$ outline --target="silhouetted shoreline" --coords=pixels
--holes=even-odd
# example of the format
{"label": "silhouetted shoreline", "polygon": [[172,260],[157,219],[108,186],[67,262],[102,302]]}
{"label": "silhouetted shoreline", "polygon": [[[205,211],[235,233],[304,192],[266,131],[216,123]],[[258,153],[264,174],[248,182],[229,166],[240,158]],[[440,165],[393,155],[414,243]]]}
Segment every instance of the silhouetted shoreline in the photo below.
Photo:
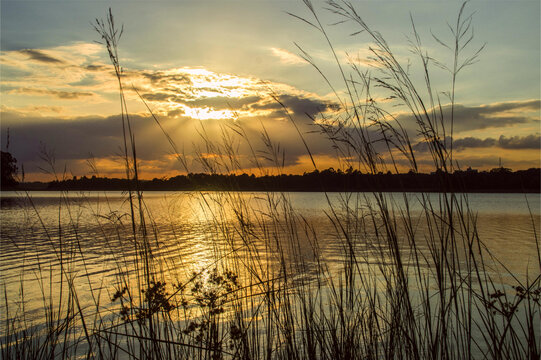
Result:
{"label": "silhouetted shoreline", "polygon": [[49,190],[53,191],[68,190],[82,191],[99,190],[120,191],[127,190],[162,191],[167,190],[190,191],[196,190],[209,191],[290,191],[301,192],[305,191],[350,192],[380,191],[389,192],[443,192],[448,191],[463,192],[540,193],[541,183],[541,169],[537,168],[512,172],[508,169],[500,168],[480,172],[476,170],[459,171],[449,174],[442,172],[427,174],[420,173],[390,174],[363,174],[357,171],[344,171],[331,169],[316,171],[299,175],[258,176],[245,174],[236,175],[206,174],[201,173],[176,176],[166,179],[140,180],[138,184],[124,179],[95,177],[83,177],[60,181],[25,183],[20,184],[11,190]]}

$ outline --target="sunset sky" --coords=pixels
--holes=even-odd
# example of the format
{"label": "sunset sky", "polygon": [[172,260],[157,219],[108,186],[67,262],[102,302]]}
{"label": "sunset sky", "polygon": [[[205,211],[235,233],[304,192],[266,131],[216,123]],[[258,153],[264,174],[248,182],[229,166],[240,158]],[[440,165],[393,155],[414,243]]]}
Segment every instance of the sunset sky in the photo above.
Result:
{"label": "sunset sky", "polygon": [[[233,148],[244,168],[250,173],[256,165],[253,154],[259,157],[265,168],[269,152],[261,133],[265,130],[275,145],[284,151],[285,173],[300,173],[314,170],[308,154],[293,124],[276,98],[284,104],[304,137],[320,169],[341,166],[330,142],[318,134],[314,119],[339,115],[338,104],[347,97],[335,61],[321,33],[288,13],[312,19],[307,7],[300,1],[255,0],[207,1],[97,1],[1,0],[1,43],[0,66],[1,146],[17,157],[19,168],[24,164],[26,180],[48,180],[51,176],[39,169],[48,167],[41,158],[45,152],[55,157],[56,172],[79,176],[92,174],[90,158],[101,176],[122,176],[121,152],[122,134],[118,88],[105,47],[94,42],[101,39],[90,24],[97,18],[104,19],[110,6],[118,24],[125,24],[119,51],[142,176],[146,178],[170,176],[184,172],[166,138],[132,88],[136,88],[160,120],[166,131],[186,157],[190,171],[201,171],[200,159],[216,157],[224,126],[238,126],[253,147],[253,152],[245,140],[232,137]],[[540,167],[540,1],[471,1],[466,8],[467,14],[473,13],[474,38],[466,51],[466,55],[485,44],[478,63],[464,69],[459,75],[456,89],[455,134],[455,155],[461,167],[488,169],[497,167],[500,157],[504,166],[514,170]],[[382,34],[404,66],[411,64],[412,78],[422,87],[424,83],[415,54],[410,51],[407,38],[412,36],[410,13],[429,55],[448,65],[453,55],[432,37],[450,39],[448,25],[455,21],[461,3],[452,1],[353,1],[357,11],[370,26]],[[375,74],[379,71],[368,58],[371,42],[366,33],[351,35],[361,29],[351,22],[333,25],[343,19],[326,10],[323,2],[313,3],[327,29],[339,59],[349,74],[349,61]],[[442,93],[450,90],[450,75],[431,64],[433,86],[441,96],[444,111],[449,101]],[[307,52],[337,91],[336,96],[319,72],[302,58],[302,52],[295,44]],[[409,120],[405,108],[382,104],[400,120]],[[413,143],[418,141],[413,123],[411,129]],[[419,145],[421,165],[426,156]]]}

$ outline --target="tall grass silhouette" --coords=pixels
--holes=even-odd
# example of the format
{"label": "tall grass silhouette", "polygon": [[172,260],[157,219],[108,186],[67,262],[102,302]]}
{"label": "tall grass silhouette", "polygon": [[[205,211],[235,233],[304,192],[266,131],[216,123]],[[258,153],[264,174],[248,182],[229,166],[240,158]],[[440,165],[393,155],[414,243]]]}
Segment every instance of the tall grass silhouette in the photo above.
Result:
{"label": "tall grass silhouette", "polygon": [[[463,4],[451,29],[450,44],[435,36],[435,40],[450,51],[451,65],[433,59],[426,53],[414,23],[411,45],[424,73],[424,83],[419,87],[381,34],[367,25],[351,3],[330,1],[328,9],[346,21],[352,22],[373,42],[370,59],[376,66],[373,74],[361,70],[355,63],[342,64],[314,5],[304,0],[310,18],[293,15],[321,34],[336,62],[341,79],[329,79],[301,46],[300,52],[330,86],[342,108],[331,117],[317,119],[319,130],[331,140],[347,166],[373,174],[397,170],[404,160],[414,173],[420,169],[408,127],[377,101],[379,91],[408,110],[420,136],[428,146],[434,170],[439,172],[442,192],[435,195],[422,194],[414,201],[404,193],[392,196],[381,191],[368,194],[344,193],[337,197],[325,194],[328,206],[321,215],[331,225],[333,241],[292,205],[291,194],[278,192],[247,194],[239,192],[194,193],[201,217],[208,219],[207,237],[212,239],[212,259],[203,263],[192,273],[180,273],[179,267],[193,268],[181,250],[166,259],[159,230],[139,188],[136,135],[131,126],[118,47],[123,29],[116,26],[111,10],[105,20],[96,20],[95,26],[109,55],[119,86],[125,175],[133,186],[126,193],[127,223],[113,211],[107,217],[97,214],[100,240],[113,256],[117,274],[109,296],[94,288],[95,280],[86,266],[75,207],[64,192],[57,209],[70,213],[67,223],[59,223],[59,229],[43,227],[55,252],[57,266],[39,270],[38,282],[42,288],[44,324],[36,326],[26,321],[24,305],[14,310],[7,291],[2,308],[7,317],[1,340],[2,359],[44,358],[261,359],[525,359],[538,359],[541,351],[540,333],[541,257],[538,253],[537,272],[524,277],[516,276],[491,256],[490,248],[480,238],[476,214],[469,208],[468,197],[446,180],[456,167],[452,146],[456,82],[462,69],[474,63],[482,47],[461,55],[472,45],[472,18]],[[260,133],[265,148],[259,149],[238,124],[224,125],[222,141],[211,140],[201,132],[206,151],[199,151],[199,162],[208,173],[235,173],[242,170],[233,142],[245,141],[261,174],[266,172],[262,159],[271,160],[280,173],[283,166],[283,152],[264,129]],[[434,65],[449,72],[451,90],[446,94],[449,104],[445,106],[432,85],[430,68]],[[189,170],[173,139],[164,131],[182,170]],[[79,290],[82,285],[93,298],[82,307]],[[339,261],[326,258],[329,245],[339,250]],[[29,195],[29,210],[40,216]],[[498,281],[502,272],[510,278],[511,283]],[[132,250],[119,254],[116,243]],[[146,106],[155,122],[162,128],[158,117]],[[220,155],[212,159],[202,156],[206,152]],[[59,278],[60,287],[53,287],[53,278]],[[306,146],[314,167],[318,164]],[[535,234],[533,239],[539,252],[539,240]],[[344,93],[333,83],[340,80]]]}

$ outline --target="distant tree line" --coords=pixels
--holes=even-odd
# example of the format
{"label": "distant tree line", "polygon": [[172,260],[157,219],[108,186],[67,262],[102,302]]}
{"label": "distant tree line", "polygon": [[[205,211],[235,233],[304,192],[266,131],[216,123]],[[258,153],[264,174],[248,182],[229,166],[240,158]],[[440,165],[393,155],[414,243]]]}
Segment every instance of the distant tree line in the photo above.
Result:
{"label": "distant tree line", "polygon": [[0,188],[3,190],[14,188],[18,183],[15,178],[17,174],[18,169],[16,164],[17,160],[8,152],[0,151],[1,155],[1,161],[0,170],[1,174],[0,183]]}
{"label": "distant tree line", "polygon": [[464,171],[456,171],[451,174],[440,171],[428,174],[411,172],[398,174],[389,173],[365,174],[351,168],[345,171],[330,168],[322,171],[317,170],[299,175],[279,175],[259,176],[244,174],[216,174],[194,173],[167,178],[148,180],[141,180],[137,185],[132,181],[124,179],[96,177],[74,177],[68,180],[54,181],[44,184],[43,188],[50,190],[125,190],[138,188],[142,190],[213,190],[226,191],[230,190],[243,191],[388,191],[396,192],[411,191],[436,192],[446,191],[467,192],[540,192],[541,169],[535,168],[513,172],[509,169],[501,167],[486,171],[479,171],[469,168]]}

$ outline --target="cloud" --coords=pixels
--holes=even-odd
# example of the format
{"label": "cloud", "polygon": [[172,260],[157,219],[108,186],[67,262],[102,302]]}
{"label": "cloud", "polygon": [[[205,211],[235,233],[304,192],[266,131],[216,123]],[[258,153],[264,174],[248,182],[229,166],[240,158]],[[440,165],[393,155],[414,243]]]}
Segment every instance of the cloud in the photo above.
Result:
{"label": "cloud", "polygon": [[64,100],[71,100],[69,104],[65,104],[65,115],[84,115],[90,104],[76,101],[93,99],[93,104],[101,104],[99,111],[108,114],[115,110],[107,110],[105,104],[111,100],[110,94],[116,92],[115,80],[111,73],[111,66],[106,66],[105,57],[106,51],[101,47],[86,43],[75,43],[70,45],[54,47],[46,49],[31,49],[7,51],[1,51],[2,71],[0,82],[4,90],[9,86],[10,91],[2,91],[3,99],[6,104],[16,104],[21,108],[33,105],[51,105],[47,99],[41,100],[36,100],[36,96],[44,96]]}
{"label": "cloud", "polygon": [[328,110],[335,109],[337,105],[329,101],[321,100],[316,98],[304,96],[285,94],[281,95],[277,95],[275,99],[270,97],[263,101],[251,105],[251,108],[257,110],[273,110],[274,115],[278,117],[286,117],[284,106],[289,113],[295,116],[301,116],[313,118],[320,113]]}
{"label": "cloud", "polygon": [[[147,101],[153,102],[165,113],[178,113],[178,107],[183,108],[183,114],[201,119],[210,119],[214,114],[220,118],[234,118],[232,114],[227,115],[223,112],[237,112],[236,116],[244,118],[253,117],[261,117],[279,119],[286,119],[286,114],[280,102],[286,106],[288,111],[294,116],[313,117],[319,113],[336,108],[336,104],[312,94],[306,93],[292,87],[283,84],[267,83],[255,79],[238,77],[227,74],[220,74],[201,69],[182,68],[169,71],[170,75],[164,71],[157,72],[154,77],[148,70],[141,76],[146,79],[151,79],[152,87],[141,83],[140,87],[146,91],[140,95]],[[179,77],[183,80],[177,84],[174,79]],[[132,72],[129,76],[136,78],[136,73]]]}
{"label": "cloud", "polygon": [[454,149],[476,148],[480,148],[491,147],[495,145],[496,145],[496,140],[492,138],[481,139],[473,137],[465,137],[467,138],[458,139],[454,141],[453,145]]}
{"label": "cloud", "polygon": [[144,71],[139,73],[137,72],[131,73],[134,75],[141,75],[149,80],[155,84],[166,83],[173,83],[187,85],[191,85],[192,83],[191,79],[188,76],[180,74],[171,74],[166,71]]}
{"label": "cloud", "polygon": [[528,110],[533,111],[539,111],[541,108],[541,100],[537,99],[530,99],[532,100],[518,101],[502,102],[485,105],[480,106],[480,108],[485,109],[490,112],[518,111]]}
{"label": "cloud", "polygon": [[154,93],[145,93],[141,95],[143,99],[147,100],[148,101],[157,101],[164,102],[175,99],[175,95],[168,93],[156,92]]}
{"label": "cloud", "polygon": [[[457,139],[453,142],[453,147],[455,150],[459,150],[481,148],[489,148],[494,147],[504,149],[541,149],[541,135],[515,136],[508,137],[502,135],[497,139],[490,137],[483,139],[475,137],[468,137]],[[415,144],[412,148],[416,151],[423,152],[428,152],[428,145],[422,141]],[[450,145],[450,138],[446,137],[446,143]]]}
{"label": "cloud", "polygon": [[[52,114],[48,117],[37,117],[2,107],[2,137],[10,127],[11,141],[10,150],[20,163],[24,163],[27,174],[38,172],[39,158],[42,144],[55,151],[58,169],[63,169],[64,164],[77,175],[89,174],[89,170],[84,164],[91,154],[105,164],[100,173],[105,176],[121,176],[123,163],[117,159],[122,153],[122,128],[120,116],[86,116],[60,120]],[[310,171],[310,165],[307,161],[307,150],[291,121],[276,121],[273,113],[254,121],[246,118],[199,121],[183,113],[183,109],[178,109],[177,113],[159,117],[165,132],[177,143],[177,148],[186,154],[190,171],[196,172],[204,170],[201,163],[197,161],[197,154],[217,154],[213,161],[228,162],[227,149],[223,142],[225,133],[230,133],[230,149],[234,149],[235,156],[243,168],[251,169],[255,167],[254,150],[262,166],[275,166],[270,160],[275,150],[280,161],[284,160],[284,166],[300,171],[303,166]],[[172,151],[161,130],[150,117],[131,113],[130,118],[136,141],[138,157],[143,164],[142,178],[169,176],[184,169],[169,156]],[[465,166],[491,165],[498,156],[514,158],[503,151],[516,152],[539,148],[540,135],[502,137],[497,139],[468,137],[455,140],[455,148],[460,149],[456,157]],[[325,168],[331,159],[348,155],[340,153],[326,137],[318,132],[318,126],[305,117],[306,121],[294,121],[314,157],[328,160],[317,165]],[[516,161],[509,160],[507,166],[514,168],[535,166],[530,159],[515,156]],[[420,144],[416,144],[418,162],[430,170],[430,160]],[[382,143],[375,143],[376,148],[385,156],[386,150]],[[378,140],[378,133],[371,129],[367,131],[373,140]],[[264,140],[263,129],[272,141],[272,146]],[[296,112],[306,110],[306,106],[298,105]],[[501,155],[490,148],[503,148]],[[483,157],[483,162],[475,160],[475,156]],[[350,132],[355,136],[352,129],[343,129]],[[241,129],[238,133],[230,128]],[[289,97],[288,101],[297,101]],[[398,157],[399,164],[402,158]]]}
{"label": "cloud", "polygon": [[184,109],[180,108],[176,108],[178,109],[170,110],[167,114],[167,116],[171,117],[175,117],[179,116],[184,115],[185,112]]}
{"label": "cloud", "polygon": [[[20,163],[24,163],[27,174],[39,172],[38,166],[42,165],[39,156],[43,144],[54,151],[59,169],[66,167],[80,175],[87,173],[77,169],[85,169],[83,165],[90,155],[100,159],[110,159],[108,167],[110,173],[121,173],[123,165],[119,161],[115,170],[112,166],[122,152],[122,129],[120,115],[104,117],[98,116],[75,117],[61,120],[53,116],[35,116],[3,107],[1,112],[2,120],[2,137],[10,127],[11,141],[10,150]],[[247,119],[233,120],[229,119],[200,121],[186,115],[179,109],[178,113],[160,117],[161,124],[166,132],[192,160],[189,165],[192,171],[203,171],[202,165],[195,160],[197,153],[226,153],[223,141],[229,136],[236,156],[244,169],[254,167],[255,161],[253,157],[254,150],[264,166],[274,165],[263,159],[270,156],[270,149],[263,139],[263,126],[274,145],[285,153],[285,166],[298,164],[307,152],[292,122],[277,122],[273,118],[265,117],[258,118],[257,122]],[[161,168],[164,176],[174,169],[182,171],[178,164],[171,164],[164,160],[172,150],[161,130],[150,117],[136,114],[130,114],[131,126],[135,134],[138,158],[149,166],[154,162],[153,176],[158,176]],[[327,155],[330,148],[330,143],[324,142],[319,134],[307,133],[315,129],[312,123],[300,121],[296,124],[308,143],[313,154]],[[238,126],[242,128],[242,135],[230,129]],[[149,173],[142,173],[142,177],[148,177]],[[101,175],[107,175],[102,168]]]}
{"label": "cloud", "polygon": [[22,94],[37,95],[51,96],[56,97],[60,99],[68,99],[70,100],[79,99],[83,97],[90,97],[95,95],[93,93],[85,92],[73,92],[63,91],[51,90],[32,88],[21,88],[10,91],[13,92]]}
{"label": "cloud", "polygon": [[306,115],[312,118],[316,115],[327,110],[332,108],[336,108],[336,104],[332,103],[328,101],[322,101],[317,99],[305,97],[301,97],[292,95],[282,95],[278,97],[281,102],[286,106],[288,110],[293,111],[294,114],[299,115]]}
{"label": "cloud", "polygon": [[507,137],[502,134],[498,140],[498,144],[501,148],[508,149],[541,149],[541,137],[538,135],[530,135],[523,137],[517,136]]}
{"label": "cloud", "polygon": [[[140,102],[138,96],[132,89],[131,84],[148,103],[156,114],[165,114],[191,116],[199,120],[233,118],[254,118],[262,117],[282,120],[286,118],[284,111],[272,98],[275,94],[288,108],[291,114],[298,116],[315,116],[318,112],[330,109],[330,104],[317,95],[300,90],[286,84],[263,80],[256,78],[215,72],[199,67],[183,67],[167,69],[123,69],[123,76],[125,80],[125,94],[127,101],[131,103]],[[33,105],[36,101],[34,96],[48,96],[60,99],[83,100],[94,96],[104,114],[116,112],[117,106],[112,103],[118,99],[112,96],[117,90],[116,80],[111,67],[107,63],[105,50],[94,44],[77,43],[67,46],[62,46],[41,50],[36,49],[2,52],[3,69],[8,66],[12,76],[2,77],[2,83],[6,96],[6,101],[15,101],[23,107]],[[83,116],[89,109],[74,102],[65,105],[65,116]],[[27,61],[28,57],[36,61]],[[16,76],[24,73],[25,77]],[[23,94],[29,97],[16,96]],[[56,66],[61,63],[66,66]]]}
{"label": "cloud", "polygon": [[25,70],[19,69],[11,65],[8,65],[2,64],[1,69],[1,77],[4,81],[9,80],[18,80],[26,77],[32,74],[31,72]]}
{"label": "cloud", "polygon": [[[311,119],[320,114],[342,116],[336,103],[320,96],[300,90],[286,84],[216,72],[201,68],[184,67],[165,70],[147,70],[125,69],[127,97],[131,111],[145,111],[131,88],[132,84],[160,118],[168,134],[189,152],[198,146],[205,148],[200,136],[201,127],[205,128],[212,142],[220,142],[223,127],[239,125],[245,129],[245,140],[251,141],[260,155],[271,151],[262,139],[262,124],[274,143],[286,153],[285,163],[292,166],[305,163],[307,151],[292,122],[288,121],[282,103],[305,138],[312,154],[330,158],[337,154],[331,143],[316,133],[318,128]],[[117,84],[102,49],[82,44],[87,51],[82,53],[64,48],[2,52],[8,60],[10,74],[17,71],[27,77],[12,76],[2,78],[2,87],[7,103],[18,103],[19,114],[2,109],[2,129],[10,125],[13,141],[14,155],[22,161],[36,161],[40,141],[55,149],[60,159],[83,163],[90,152],[102,160],[122,152],[120,116],[79,116],[88,113],[110,114],[117,111]],[[512,150],[539,149],[539,135],[517,136],[512,131],[467,133],[472,130],[501,129],[522,124],[529,126],[539,119],[540,100],[527,100],[494,103],[476,106],[457,104],[454,113],[455,150],[498,148]],[[151,118],[142,113],[131,116],[141,161],[156,162],[156,167],[169,168],[163,157],[171,151],[160,130]],[[16,94],[51,96],[59,99],[82,100],[62,103],[62,108],[44,108],[32,95],[25,98]],[[406,114],[398,114],[396,118],[404,124],[412,139],[418,140],[414,119]],[[243,159],[249,159],[252,151],[245,145],[239,145],[237,155]],[[288,53],[276,48],[274,56],[282,56],[284,61],[297,61]],[[100,100],[99,108],[85,106],[93,95]],[[374,128],[365,129],[374,141],[381,138]],[[450,105],[444,105],[443,110],[444,119],[450,119]],[[344,128],[350,138],[357,136],[356,129]],[[378,142],[377,149],[383,153],[387,150]],[[416,150],[423,151],[421,143],[416,145]],[[46,112],[39,116],[34,113],[42,110]],[[527,134],[524,129],[519,134]]]}
{"label": "cloud", "polygon": [[238,98],[216,97],[211,97],[207,98],[184,101],[183,103],[190,106],[201,107],[210,107],[217,110],[230,109],[234,110],[238,110],[246,108],[250,105],[254,104],[261,100],[261,97],[255,95],[253,96],[249,96]]}
{"label": "cloud", "polygon": [[[60,120],[54,117],[39,117],[2,110],[1,117],[6,120],[2,122],[2,133],[9,126],[12,140],[11,145],[14,154],[21,162],[36,161],[40,152],[40,143],[54,149],[60,159],[86,159],[91,152],[98,157],[111,156],[120,153],[122,127],[121,119],[118,115],[106,117],[94,116],[73,118],[68,120]],[[139,134],[144,134],[150,136],[158,136],[160,132],[152,129],[153,119],[137,115],[130,115],[132,127]],[[157,154],[149,144],[151,140],[146,138],[141,140],[142,149],[141,158],[147,158]],[[153,148],[160,148],[155,144]]]}
{"label": "cloud", "polygon": [[[539,111],[541,100],[527,100],[521,102],[517,101],[509,102],[502,102],[478,106],[469,106],[459,105],[455,107],[455,131],[460,132],[472,130],[513,126],[517,124],[522,124],[539,119],[539,115],[527,116],[525,111]],[[450,118],[451,108],[448,104],[444,109],[444,116],[448,119]]]}
{"label": "cloud", "polygon": [[207,107],[217,110],[230,109],[235,110],[245,108],[249,105],[254,104],[262,99],[258,96],[248,96],[237,98],[233,98],[222,96],[216,96],[199,98],[195,98],[185,92],[180,92],[180,91],[174,94],[161,92],[145,93],[141,95],[146,101],[166,102],[186,105],[192,107],[204,108]]}
{"label": "cloud", "polygon": [[307,62],[303,59],[297,55],[286,50],[278,48],[270,48],[270,50],[274,56],[278,57],[281,62],[288,65],[296,65],[307,64]]}
{"label": "cloud", "polygon": [[[526,116],[525,111],[539,111],[541,100],[527,100],[520,102],[503,102],[478,106],[467,106],[461,105],[455,106],[455,130],[458,132],[481,129],[491,128],[506,127],[518,124],[524,124],[536,119],[535,115],[533,116]],[[448,119],[450,118],[451,108],[448,104],[444,109],[444,115]],[[537,114],[537,119],[540,117]]]}
{"label": "cloud", "polygon": [[89,75],[84,75],[80,80],[73,82],[69,83],[68,85],[76,87],[77,86],[89,86],[94,85],[98,83],[95,78],[92,74],[87,74]]}
{"label": "cloud", "polygon": [[99,65],[91,64],[93,65],[88,65],[84,66],[85,69],[91,71],[103,71],[108,70],[108,67],[104,65]]}
{"label": "cloud", "polygon": [[[454,108],[453,129],[455,134],[475,130],[480,130],[492,128],[500,128],[529,123],[539,120],[539,112],[541,100],[533,100],[502,102],[476,106],[468,106],[460,104],[456,104]],[[415,134],[418,128],[415,121],[411,115],[407,113],[402,113],[397,116],[397,120],[408,130],[410,134]],[[447,104],[442,107],[442,113],[446,128],[450,132],[451,120],[451,105]],[[439,113],[439,110],[435,112]]]}
{"label": "cloud", "polygon": [[64,61],[46,54],[46,53],[41,50],[31,49],[23,49],[25,50],[20,50],[19,52],[28,56],[33,60],[40,62],[47,63],[65,64],[64,63]]}
{"label": "cloud", "polygon": [[291,114],[296,116],[313,117],[320,113],[336,107],[334,103],[309,96],[284,94],[276,96],[276,99],[267,94],[255,95],[239,97],[213,96],[200,98],[194,98],[182,93],[175,94],[162,92],[141,94],[143,98],[148,101],[181,104],[193,109],[217,111],[223,110],[242,111],[244,116],[257,115],[274,117],[275,118],[282,118],[286,116],[285,112],[281,104],[277,100],[283,104]]}

